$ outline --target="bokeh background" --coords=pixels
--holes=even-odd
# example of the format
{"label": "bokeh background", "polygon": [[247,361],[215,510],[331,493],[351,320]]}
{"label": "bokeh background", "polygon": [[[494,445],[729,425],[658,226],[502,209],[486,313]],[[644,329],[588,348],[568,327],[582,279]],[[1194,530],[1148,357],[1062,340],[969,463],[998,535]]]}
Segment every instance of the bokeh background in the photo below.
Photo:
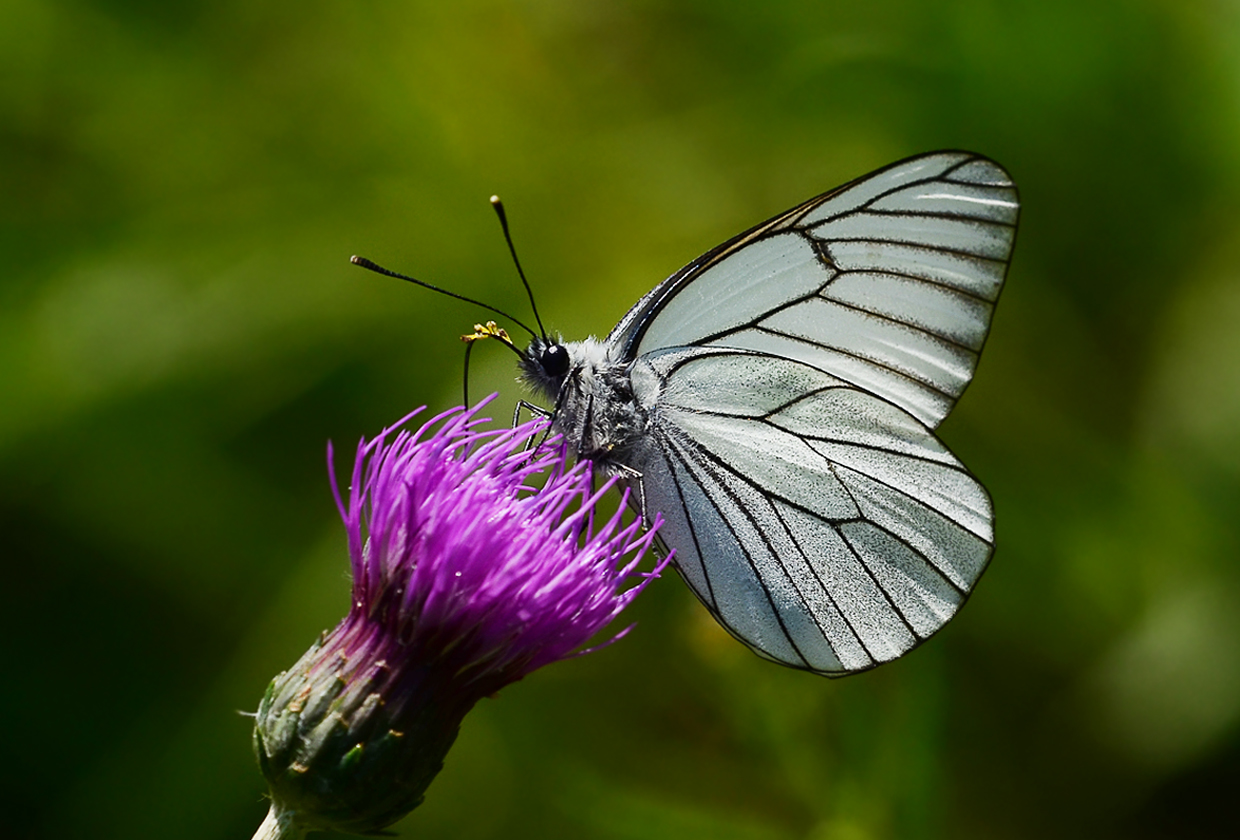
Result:
{"label": "bokeh background", "polygon": [[[991,489],[998,511],[998,553],[966,610],[928,645],[872,673],[834,682],[763,663],[718,631],[675,575],[651,587],[635,606],[636,632],[605,652],[548,668],[476,708],[425,805],[397,827],[405,836],[875,840],[882,838],[1198,838],[1239,836],[1240,725],[1240,6],[1226,0],[895,0],[804,2],[517,0],[397,3],[3,0],[0,4],[0,641],[0,833],[9,838],[248,838],[266,811],[246,720],[268,681],[346,611],[345,543],[324,476],[325,441],[344,449],[423,402],[440,409],[460,402],[461,334],[486,313],[349,266],[354,252],[521,314],[528,311],[486,197],[501,193],[547,321],[569,337],[604,333],[643,291],[700,252],[796,202],[903,156],[947,146],[980,151],[1009,167],[1025,200],[1016,258],[976,380],[941,434]],[[510,354],[493,344],[475,352],[474,389],[519,397]]]}

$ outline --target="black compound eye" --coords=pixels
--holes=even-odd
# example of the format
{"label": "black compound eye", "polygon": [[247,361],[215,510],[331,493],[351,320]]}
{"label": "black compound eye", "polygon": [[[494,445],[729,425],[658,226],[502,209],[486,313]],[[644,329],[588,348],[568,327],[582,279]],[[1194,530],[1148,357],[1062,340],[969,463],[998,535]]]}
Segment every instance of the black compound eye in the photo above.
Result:
{"label": "black compound eye", "polygon": [[542,352],[539,362],[544,371],[550,376],[556,378],[564,376],[569,368],[569,357],[565,347],[553,343]]}

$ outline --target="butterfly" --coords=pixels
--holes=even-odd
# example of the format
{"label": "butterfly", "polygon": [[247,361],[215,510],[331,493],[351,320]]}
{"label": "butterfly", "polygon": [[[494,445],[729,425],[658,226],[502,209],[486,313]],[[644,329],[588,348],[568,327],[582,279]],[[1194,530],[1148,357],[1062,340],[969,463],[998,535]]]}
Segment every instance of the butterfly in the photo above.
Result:
{"label": "butterfly", "polygon": [[553,426],[579,455],[636,490],[642,510],[663,514],[659,537],[689,588],[725,629],[759,655],[780,664],[834,677],[865,670],[909,652],[951,619],[969,595],[993,554],[993,506],[987,491],[934,434],[972,379],[1011,257],[1020,208],[1016,187],[1002,166],[976,153],[941,151],[904,159],[794,207],[718,246],[677,271],[638,301],[605,339],[564,342],[535,332],[519,363],[525,383],[553,403]]}
{"label": "butterfly", "polygon": [[958,611],[993,553],[993,506],[986,490],[934,434],[972,378],[1012,253],[1019,210],[1017,189],[1001,166],[976,154],[948,151],[905,159],[801,204],[719,245],[669,277],[639,301],[604,339],[563,343],[535,336],[520,362],[525,381],[555,404],[554,423],[580,455],[640,486],[646,508],[663,513],[660,540],[677,551],[673,561],[690,588],[721,625],[761,656],[782,664],[827,675],[849,674],[898,657],[934,633]]}

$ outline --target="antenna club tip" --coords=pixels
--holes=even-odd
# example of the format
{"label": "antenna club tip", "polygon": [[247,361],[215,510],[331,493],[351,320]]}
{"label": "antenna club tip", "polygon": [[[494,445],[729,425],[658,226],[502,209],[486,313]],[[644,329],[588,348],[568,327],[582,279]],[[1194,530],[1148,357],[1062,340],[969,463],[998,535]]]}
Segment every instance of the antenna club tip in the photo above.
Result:
{"label": "antenna club tip", "polygon": [[492,195],[489,200],[493,206],[498,206],[502,204],[501,200],[498,195]]}
{"label": "antenna club tip", "polygon": [[363,261],[365,259],[357,255],[352,255],[349,260],[353,265],[360,265]]}

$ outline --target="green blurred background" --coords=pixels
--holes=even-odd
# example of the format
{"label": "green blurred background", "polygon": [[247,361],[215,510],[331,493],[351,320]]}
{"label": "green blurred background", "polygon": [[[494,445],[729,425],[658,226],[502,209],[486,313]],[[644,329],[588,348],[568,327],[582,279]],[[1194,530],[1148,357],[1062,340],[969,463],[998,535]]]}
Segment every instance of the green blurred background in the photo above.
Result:
{"label": "green blurred background", "polygon": [[[243,710],[347,607],[345,544],[324,477],[324,441],[345,449],[422,402],[439,409],[460,402],[461,334],[486,313],[348,266],[354,252],[521,314],[528,311],[486,197],[502,194],[546,320],[569,337],[605,333],[641,293],[702,250],[801,200],[905,155],[951,146],[983,152],[1011,169],[1025,200],[1016,258],[975,383],[941,433],[995,496],[999,550],[967,609],[932,641],[897,663],[839,682],[767,665],[721,634],[674,575],[652,587],[635,606],[636,632],[604,653],[550,667],[477,707],[425,805],[397,827],[408,837],[813,838],[1240,837],[1240,580],[1240,9],[1235,2],[984,0],[753,3],[472,0],[451,3],[181,2],[134,0],[0,0],[0,520],[3,531],[0,835],[18,838],[248,838],[266,811]],[[474,391],[519,396],[510,353],[489,344],[475,352]]]}

